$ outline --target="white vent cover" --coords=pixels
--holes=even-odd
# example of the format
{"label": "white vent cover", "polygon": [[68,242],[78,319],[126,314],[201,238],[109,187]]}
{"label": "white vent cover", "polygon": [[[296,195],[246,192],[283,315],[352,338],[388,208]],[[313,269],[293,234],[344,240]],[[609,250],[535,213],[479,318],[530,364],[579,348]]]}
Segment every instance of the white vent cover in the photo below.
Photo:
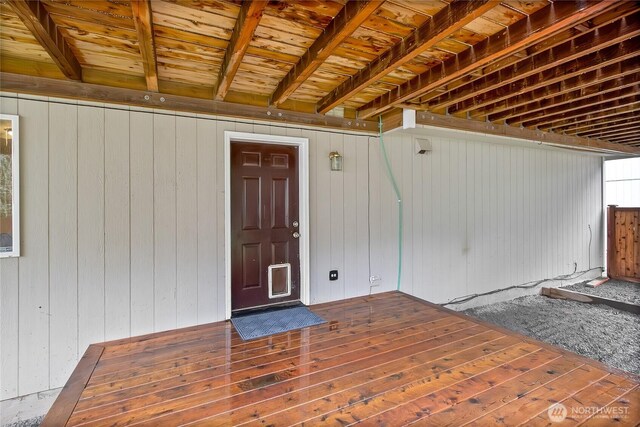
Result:
{"label": "white vent cover", "polygon": [[415,141],[415,146],[416,154],[428,154],[431,150],[432,152],[432,144],[430,140],[428,139],[424,139],[416,138]]}

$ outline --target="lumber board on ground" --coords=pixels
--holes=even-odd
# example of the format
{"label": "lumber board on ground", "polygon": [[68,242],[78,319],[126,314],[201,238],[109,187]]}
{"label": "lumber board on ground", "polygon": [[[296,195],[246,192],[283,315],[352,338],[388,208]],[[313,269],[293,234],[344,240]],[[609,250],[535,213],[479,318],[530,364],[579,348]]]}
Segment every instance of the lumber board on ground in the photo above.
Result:
{"label": "lumber board on ground", "polygon": [[540,293],[545,296],[557,299],[563,299],[575,301],[592,304],[603,304],[621,310],[637,314],[640,314],[640,306],[633,304],[600,297],[556,288],[542,288]]}

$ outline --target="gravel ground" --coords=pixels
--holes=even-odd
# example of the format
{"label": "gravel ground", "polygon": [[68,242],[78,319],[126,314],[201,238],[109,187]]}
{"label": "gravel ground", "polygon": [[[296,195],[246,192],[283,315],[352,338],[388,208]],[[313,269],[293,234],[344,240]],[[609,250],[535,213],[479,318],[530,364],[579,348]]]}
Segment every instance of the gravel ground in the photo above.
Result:
{"label": "gravel ground", "polygon": [[44,418],[44,416],[39,416],[41,417],[32,418],[28,420],[21,421],[3,425],[2,427],[39,427]]}
{"label": "gravel ground", "polygon": [[640,284],[616,280],[610,279],[610,280],[594,288],[588,287],[586,286],[586,282],[568,286],[562,288],[572,291],[593,295],[624,302],[640,305]]}
{"label": "gravel ground", "polygon": [[640,316],[601,305],[594,305],[548,298],[543,296],[535,295],[518,298],[509,301],[468,309],[463,313],[496,324],[602,362],[607,365],[640,375]]}

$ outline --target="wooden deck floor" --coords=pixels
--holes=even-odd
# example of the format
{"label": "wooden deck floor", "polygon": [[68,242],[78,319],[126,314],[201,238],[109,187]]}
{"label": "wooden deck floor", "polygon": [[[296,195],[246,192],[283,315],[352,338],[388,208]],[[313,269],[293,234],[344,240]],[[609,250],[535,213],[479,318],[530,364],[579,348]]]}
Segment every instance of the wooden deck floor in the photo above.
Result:
{"label": "wooden deck floor", "polygon": [[[599,363],[553,347],[395,292],[313,306],[313,311],[330,321],[325,324],[244,343],[228,321],[91,346],[46,418],[43,426],[78,425],[245,425],[346,425],[360,421],[367,425],[399,425],[415,423],[426,425],[551,425],[547,411],[551,403],[562,402],[567,409],[566,425],[636,425],[640,420],[640,392],[638,378],[608,369]],[[593,408],[603,408],[599,415]]]}

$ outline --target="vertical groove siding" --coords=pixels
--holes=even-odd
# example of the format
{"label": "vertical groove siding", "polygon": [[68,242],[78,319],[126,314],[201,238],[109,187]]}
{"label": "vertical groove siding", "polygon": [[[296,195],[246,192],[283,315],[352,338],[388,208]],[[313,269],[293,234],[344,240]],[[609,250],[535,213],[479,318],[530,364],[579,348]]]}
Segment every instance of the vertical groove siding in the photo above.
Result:
{"label": "vertical groove siding", "polygon": [[[225,119],[90,103],[9,94],[0,97],[0,112],[20,115],[21,135],[22,257],[0,259],[0,400],[61,387],[90,343],[220,320],[224,318],[224,130],[308,137],[310,141],[311,271],[311,302],[320,303],[368,293],[368,137]],[[329,152],[335,149],[345,153],[345,172],[329,172]],[[342,279],[329,283],[328,270],[338,268]]]}
{"label": "vertical groove siding", "polygon": [[[599,156],[522,144],[515,141],[507,143],[492,143],[467,133],[440,132],[443,136],[430,137],[434,149],[427,155],[415,155],[412,135],[393,134],[384,137],[391,165],[401,190],[404,206],[403,260],[401,290],[439,304],[454,298],[582,271],[603,265],[602,238],[601,160]],[[397,269],[397,205],[377,144],[371,154],[371,239],[372,275],[382,277],[380,291],[395,289]],[[591,229],[591,245],[589,249],[589,225]]]}

